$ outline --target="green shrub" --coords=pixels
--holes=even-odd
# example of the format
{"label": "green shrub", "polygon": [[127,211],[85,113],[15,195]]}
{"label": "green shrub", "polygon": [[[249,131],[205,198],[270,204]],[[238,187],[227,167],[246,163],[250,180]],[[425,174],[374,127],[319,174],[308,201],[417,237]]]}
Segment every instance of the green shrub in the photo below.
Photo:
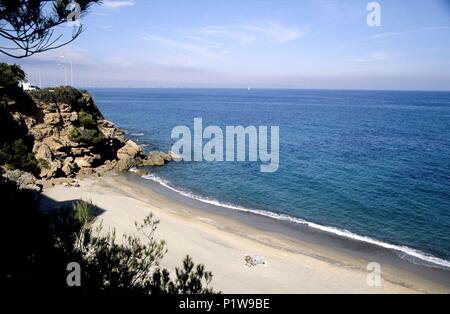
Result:
{"label": "green shrub", "polygon": [[16,88],[18,85],[19,81],[25,80],[26,76],[25,72],[23,71],[19,65],[15,64],[10,65],[5,63],[0,63],[0,87],[3,88]]}
{"label": "green shrub", "polygon": [[128,294],[139,295],[158,294],[210,294],[216,292],[209,286],[213,276],[203,265],[196,265],[188,255],[184,260],[182,267],[176,269],[175,276],[171,277],[168,270],[159,266],[160,263],[167,251],[166,244],[164,240],[158,240],[155,234],[159,222],[150,213],[142,223],[135,223],[139,236],[124,235],[122,241],[117,241],[114,229],[108,233],[102,232],[101,226],[95,233],[92,227],[83,228],[83,232],[78,239],[75,251],[80,252],[83,257],[84,273],[85,282],[87,287],[87,292],[94,292],[100,290],[104,293],[117,295]]}
{"label": "green shrub", "polygon": [[95,218],[94,213],[94,206],[92,202],[80,201],[76,201],[73,206],[74,214],[74,218],[79,222],[81,226],[86,226],[90,224],[94,221]]}
{"label": "green shrub", "polygon": [[41,101],[48,103],[65,103],[74,106],[78,106],[78,100],[82,98],[82,95],[80,91],[74,88],[70,87],[59,87],[55,88],[47,88],[31,92],[31,95],[35,98]]}
{"label": "green shrub", "polygon": [[47,88],[30,92],[30,94],[33,98],[46,103],[53,103],[62,104],[62,103],[70,105],[74,111],[80,112],[84,110],[90,114],[94,119],[102,119],[103,117],[101,113],[95,104],[92,99],[85,98],[83,94],[88,92],[81,90],[72,87],[66,86],[65,87]]}
{"label": "green shrub", "polygon": [[5,164],[9,167],[13,169],[21,169],[21,170],[34,172],[36,169],[36,160],[29,147],[28,148],[23,139],[19,139],[11,143],[4,143],[3,147],[0,150],[0,164]]}
{"label": "green shrub", "polygon": [[96,129],[75,128],[70,131],[69,135],[69,139],[77,143],[81,143],[83,144],[95,146],[105,140],[105,136],[97,129]]}
{"label": "green shrub", "polygon": [[95,128],[97,128],[97,123],[92,116],[92,115],[83,110],[82,109],[79,113],[78,118],[79,123],[82,127],[90,129]]}

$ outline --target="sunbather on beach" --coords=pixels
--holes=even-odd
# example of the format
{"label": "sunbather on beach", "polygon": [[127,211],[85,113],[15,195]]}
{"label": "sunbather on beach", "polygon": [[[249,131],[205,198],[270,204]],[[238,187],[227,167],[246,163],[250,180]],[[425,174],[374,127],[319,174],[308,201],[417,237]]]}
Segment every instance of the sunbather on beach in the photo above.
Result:
{"label": "sunbather on beach", "polygon": [[245,261],[245,266],[249,267],[253,267],[254,266],[253,264],[253,260],[251,256],[250,255],[246,255],[244,259]]}
{"label": "sunbather on beach", "polygon": [[245,262],[245,266],[249,267],[253,267],[259,265],[267,265],[267,261],[266,263],[263,259],[263,257],[257,255],[253,256],[253,257],[249,255],[245,255],[245,259],[244,257]]}

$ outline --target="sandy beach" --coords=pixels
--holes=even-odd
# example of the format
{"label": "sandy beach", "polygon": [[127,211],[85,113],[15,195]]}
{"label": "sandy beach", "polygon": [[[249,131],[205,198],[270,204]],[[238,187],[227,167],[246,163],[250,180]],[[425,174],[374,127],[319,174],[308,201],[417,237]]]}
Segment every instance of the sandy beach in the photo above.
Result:
{"label": "sandy beach", "polygon": [[[202,263],[215,274],[211,286],[225,293],[450,293],[448,286],[428,279],[421,276],[390,265],[381,265],[382,280],[380,287],[372,287],[367,284],[367,264],[372,261],[352,256],[337,249],[328,248],[281,234],[259,229],[235,219],[203,210],[190,205],[175,201],[162,194],[134,183],[122,175],[112,175],[107,177],[86,179],[80,182],[81,187],[56,186],[44,190],[43,205],[79,200],[90,200],[103,211],[98,218],[106,228],[115,228],[118,234],[124,233],[131,234],[135,233],[134,221],[141,221],[151,212],[161,221],[156,236],[167,241],[168,251],[161,264],[171,270],[180,265],[183,257],[189,253],[196,263]],[[244,267],[244,258],[245,254],[262,256],[268,264],[250,268]]]}

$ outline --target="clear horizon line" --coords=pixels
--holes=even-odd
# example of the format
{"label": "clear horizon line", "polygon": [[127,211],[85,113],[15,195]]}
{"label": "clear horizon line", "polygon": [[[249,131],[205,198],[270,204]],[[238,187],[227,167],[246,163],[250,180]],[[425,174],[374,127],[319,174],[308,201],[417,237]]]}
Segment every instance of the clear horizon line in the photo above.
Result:
{"label": "clear horizon line", "polygon": [[[384,89],[356,88],[310,88],[292,87],[191,87],[173,86],[167,87],[163,86],[149,87],[141,87],[119,86],[79,86],[75,88],[86,89],[92,88],[105,89],[192,89],[190,90],[196,89],[211,90],[215,89],[230,90],[248,90],[248,88],[251,90],[300,90],[308,91],[306,90],[321,91],[349,91],[386,92],[438,92],[449,93],[450,89],[446,90],[442,89],[441,90],[437,89]],[[47,88],[58,87],[56,86],[45,87]]]}

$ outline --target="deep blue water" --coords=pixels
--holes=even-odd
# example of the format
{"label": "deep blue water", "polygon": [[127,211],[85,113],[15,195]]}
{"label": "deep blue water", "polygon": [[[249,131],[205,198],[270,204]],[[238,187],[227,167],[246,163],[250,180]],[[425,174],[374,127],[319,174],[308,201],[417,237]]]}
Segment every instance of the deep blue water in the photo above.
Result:
{"label": "deep blue water", "polygon": [[438,92],[331,91],[288,90],[165,89],[91,89],[97,103],[107,118],[126,130],[128,137],[146,145],[146,150],[169,150],[175,141],[170,138],[172,128],[178,125],[193,126],[194,117],[202,117],[204,125],[217,125],[223,128],[227,125],[280,125],[280,167],[276,173],[259,173],[260,163],[248,162],[191,162],[171,163],[165,167],[149,169],[157,176],[176,188],[202,197],[237,206],[285,214],[319,224],[338,228],[400,246],[406,246],[450,261],[450,93]]}

